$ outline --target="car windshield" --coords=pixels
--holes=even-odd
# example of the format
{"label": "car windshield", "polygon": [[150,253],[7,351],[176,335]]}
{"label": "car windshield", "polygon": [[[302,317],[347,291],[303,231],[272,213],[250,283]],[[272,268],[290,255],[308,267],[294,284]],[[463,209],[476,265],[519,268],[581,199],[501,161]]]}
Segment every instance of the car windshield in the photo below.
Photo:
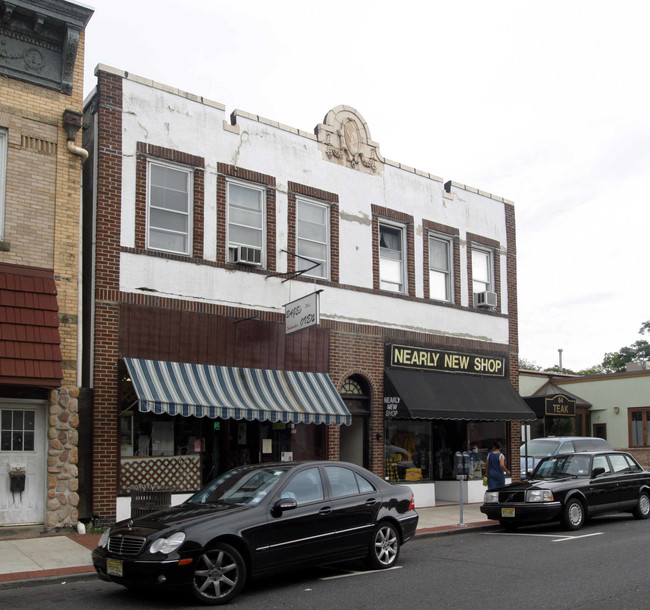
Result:
{"label": "car windshield", "polygon": [[199,504],[224,503],[229,504],[257,504],[277,483],[287,472],[287,468],[273,467],[263,469],[247,467],[241,467],[227,472],[211,482],[187,500],[186,503]]}
{"label": "car windshield", "polygon": [[[527,455],[529,457],[540,458],[553,455],[556,452],[560,445],[560,441],[535,439],[523,444],[520,448],[520,455],[523,457]],[[526,449],[526,445],[528,445],[527,451]]]}
{"label": "car windshield", "polygon": [[556,478],[570,476],[589,476],[590,470],[590,456],[570,454],[544,458],[537,466],[533,472],[532,478],[543,479]]}

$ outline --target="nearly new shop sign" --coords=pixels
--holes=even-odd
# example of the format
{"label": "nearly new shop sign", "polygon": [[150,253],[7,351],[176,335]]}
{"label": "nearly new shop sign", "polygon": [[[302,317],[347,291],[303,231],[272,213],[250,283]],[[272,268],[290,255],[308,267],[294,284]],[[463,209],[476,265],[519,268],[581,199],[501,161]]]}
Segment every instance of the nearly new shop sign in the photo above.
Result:
{"label": "nearly new shop sign", "polygon": [[389,366],[392,367],[467,374],[488,375],[492,376],[505,377],[505,358],[477,354],[454,352],[432,349],[398,345],[389,345]]}

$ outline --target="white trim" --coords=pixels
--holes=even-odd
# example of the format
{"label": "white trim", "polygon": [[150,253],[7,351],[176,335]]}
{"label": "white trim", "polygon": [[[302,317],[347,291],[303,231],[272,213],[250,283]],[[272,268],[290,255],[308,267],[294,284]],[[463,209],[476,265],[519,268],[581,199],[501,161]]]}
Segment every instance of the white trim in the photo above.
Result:
{"label": "white trim", "polygon": [[[429,294],[425,297],[433,300],[454,303],[454,240],[453,236],[433,231],[429,231],[427,236],[429,257],[427,273],[429,274]],[[437,297],[432,296],[431,292],[432,288],[431,283],[431,271],[442,273],[444,271],[432,267],[431,258],[431,239],[447,243],[447,257],[448,269],[447,273],[448,283],[448,298],[441,299]]]}
{"label": "white trim", "polygon": [[[166,252],[188,256],[192,255],[193,227],[193,186],[194,168],[153,158],[147,158],[146,209],[146,216],[145,239],[146,249]],[[186,232],[187,246],[185,251],[175,250],[170,250],[153,246],[150,243],[150,229],[151,193],[152,182],[151,181],[151,168],[155,165],[167,169],[177,171],[186,174],[187,178],[187,234]],[[167,232],[179,235],[184,235],[180,231],[169,231]]]}
{"label": "white trim", "polygon": [[[262,223],[261,232],[262,238],[261,242],[261,267],[266,268],[267,230],[267,223],[266,219],[267,213],[267,189],[265,186],[240,180],[230,178],[226,178],[226,253],[225,251],[226,262],[232,262],[229,256],[231,247],[240,246],[244,246],[256,248],[260,247],[254,244],[237,242],[231,241],[230,236],[230,185],[234,184],[242,188],[245,188],[256,191],[260,194]],[[256,227],[248,227],[255,230],[261,230]],[[247,225],[237,225],[241,227]]]}
{"label": "white trim", "polygon": [[[378,241],[377,245],[379,258],[379,277],[380,289],[401,294],[408,294],[408,284],[407,237],[406,224],[381,217],[378,220]],[[400,290],[392,291],[386,288],[382,288],[381,264],[382,260],[381,251],[381,230],[382,226],[391,227],[400,230],[401,242],[401,256],[402,285]]]}
{"label": "white trim", "polygon": [[[326,271],[325,275],[315,274],[316,268],[311,272],[304,272],[303,275],[313,277],[329,280],[331,277],[331,226],[330,218],[331,214],[331,205],[326,202],[302,196],[296,196],[295,201],[295,207],[296,223],[295,230],[296,254],[302,256],[307,256],[300,253],[298,243],[300,239],[299,230],[300,222],[298,209],[301,202],[325,209],[325,226],[326,234],[324,243],[326,250]],[[324,242],[318,242],[314,240],[310,240],[303,238],[306,241],[310,241],[317,244],[321,244]]]}

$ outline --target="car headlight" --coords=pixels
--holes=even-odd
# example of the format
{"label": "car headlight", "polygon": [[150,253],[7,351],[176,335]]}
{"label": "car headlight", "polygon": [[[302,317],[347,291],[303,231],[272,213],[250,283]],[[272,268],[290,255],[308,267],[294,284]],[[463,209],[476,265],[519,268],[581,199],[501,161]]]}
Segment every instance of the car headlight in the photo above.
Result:
{"label": "car headlight", "polygon": [[166,538],[159,538],[152,543],[149,549],[151,553],[157,553],[159,552],[168,554],[176,550],[184,541],[186,536],[184,532],[178,532]]}
{"label": "car headlight", "polygon": [[97,545],[102,548],[107,548],[109,540],[110,534],[110,528],[107,528],[102,534]]}
{"label": "car headlight", "polygon": [[526,502],[549,502],[554,500],[553,494],[551,490],[541,489],[529,489],[526,493]]}
{"label": "car headlight", "polygon": [[492,491],[486,491],[484,497],[484,502],[487,503],[498,503],[498,492]]}

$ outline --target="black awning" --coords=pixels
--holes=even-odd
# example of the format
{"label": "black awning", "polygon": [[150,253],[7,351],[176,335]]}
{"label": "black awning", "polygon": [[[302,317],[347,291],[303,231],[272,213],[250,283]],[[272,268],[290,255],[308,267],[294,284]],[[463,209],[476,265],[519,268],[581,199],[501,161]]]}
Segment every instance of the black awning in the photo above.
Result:
{"label": "black awning", "polygon": [[391,388],[399,401],[395,410],[393,406],[392,416],[403,418],[459,420],[504,421],[518,420],[523,421],[535,420],[536,416],[515,390],[511,383],[504,378],[395,369],[388,369],[386,373],[385,403],[390,404]]}

